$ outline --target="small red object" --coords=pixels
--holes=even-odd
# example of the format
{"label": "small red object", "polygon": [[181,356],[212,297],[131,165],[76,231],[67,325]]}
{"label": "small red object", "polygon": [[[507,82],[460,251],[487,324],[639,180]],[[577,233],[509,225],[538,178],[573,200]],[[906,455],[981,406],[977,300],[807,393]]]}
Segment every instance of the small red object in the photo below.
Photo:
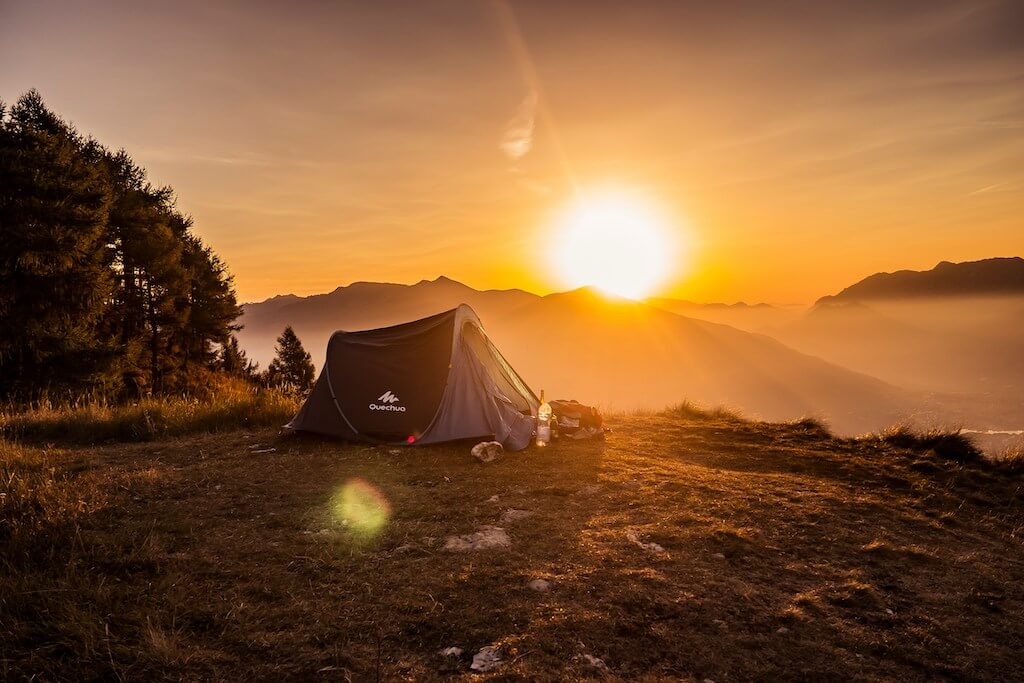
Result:
{"label": "small red object", "polygon": [[409,435],[406,440],[408,444],[411,444],[415,442],[416,438],[414,435]]}

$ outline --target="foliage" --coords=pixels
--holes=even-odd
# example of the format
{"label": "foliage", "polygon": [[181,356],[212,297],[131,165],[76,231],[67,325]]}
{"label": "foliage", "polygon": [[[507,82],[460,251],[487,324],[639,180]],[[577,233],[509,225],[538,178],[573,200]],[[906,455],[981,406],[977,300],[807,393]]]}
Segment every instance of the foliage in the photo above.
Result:
{"label": "foliage", "polygon": [[232,334],[223,345],[219,359],[219,370],[231,376],[244,378],[256,382],[259,378],[258,367],[256,363],[250,360],[245,352],[240,346],[236,337]]}
{"label": "foliage", "polygon": [[312,388],[315,376],[315,371],[310,354],[306,351],[291,326],[287,326],[277,341],[276,356],[269,366],[267,374],[267,383],[271,386],[282,388],[291,393],[306,395]]}
{"label": "foliage", "polygon": [[155,187],[125,151],[113,152],[83,135],[46,108],[39,93],[33,90],[22,96],[8,112],[0,105],[0,243],[4,244],[0,270],[0,395],[32,400],[42,395],[96,393],[107,396],[146,395],[156,392],[187,391],[194,367],[213,368],[218,361],[217,346],[227,343],[239,312],[230,275],[222,262],[191,232],[192,220],[177,209],[171,187]]}

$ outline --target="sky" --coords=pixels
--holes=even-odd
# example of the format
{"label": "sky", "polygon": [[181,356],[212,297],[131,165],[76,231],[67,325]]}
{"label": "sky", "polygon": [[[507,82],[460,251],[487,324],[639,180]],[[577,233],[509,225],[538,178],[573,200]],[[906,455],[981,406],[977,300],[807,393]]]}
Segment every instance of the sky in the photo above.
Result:
{"label": "sky", "polygon": [[804,303],[834,292],[873,272],[1024,253],[1024,3],[1011,0],[874,2],[573,2],[458,0],[391,2],[64,2],[0,0],[0,99],[7,102],[36,87],[51,108],[110,147],[126,149],[157,183],[175,187],[180,208],[194,217],[197,233],[229,263],[241,301],[254,301],[281,293],[311,294],[360,280],[410,283],[444,274],[478,288],[520,288],[543,293],[566,288],[551,260],[561,215],[577,196],[625,192],[656,207],[677,239],[673,267],[656,294],[702,301]]}

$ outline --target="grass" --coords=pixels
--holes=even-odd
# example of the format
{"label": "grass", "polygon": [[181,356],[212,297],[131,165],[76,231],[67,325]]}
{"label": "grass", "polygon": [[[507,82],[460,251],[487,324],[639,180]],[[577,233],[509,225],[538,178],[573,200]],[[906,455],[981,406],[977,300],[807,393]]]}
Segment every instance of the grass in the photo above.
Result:
{"label": "grass", "polygon": [[734,421],[740,421],[744,420],[740,412],[731,408],[724,406],[707,407],[689,400],[685,400],[663,411],[668,416],[695,420],[701,420],[716,419]]}
{"label": "grass", "polygon": [[948,429],[936,428],[923,431],[916,430],[907,425],[901,424],[867,438],[878,440],[892,446],[920,452],[925,451],[932,451],[940,457],[958,463],[977,463],[985,460],[982,452],[967,434],[958,429]]}
{"label": "grass", "polygon": [[[22,548],[27,544],[36,546],[53,545],[53,537],[45,544],[39,542],[41,537],[59,528],[67,529],[79,519],[90,507],[70,483],[76,467],[73,456],[64,451],[45,450],[27,447],[0,441],[0,543],[7,544],[8,550]],[[6,559],[10,559],[13,553],[9,552]]]}
{"label": "grass", "polygon": [[998,467],[1008,472],[1019,474],[1024,474],[1024,446],[1019,446],[1002,452],[994,461]]}
{"label": "grass", "polygon": [[[959,463],[882,440],[835,439],[808,425],[741,422],[728,415],[683,416],[673,413],[613,417],[607,440],[552,444],[481,466],[462,445],[402,449],[281,436],[270,428],[58,450],[9,446],[0,451],[6,474],[4,518],[19,544],[0,543],[0,679],[257,680],[493,679],[732,680],[771,679],[851,680],[1015,679],[1024,642],[1023,494],[1018,476],[982,462]],[[464,552],[445,550],[446,540],[497,525],[509,535],[510,547]],[[490,674],[470,673],[471,656],[484,646],[498,647],[504,662]],[[527,587],[536,578],[551,583],[545,592]],[[465,650],[459,657],[438,654],[453,645]]]}
{"label": "grass", "polygon": [[0,432],[7,440],[20,440],[38,443],[85,444],[144,441],[199,432],[216,432],[284,424],[294,416],[300,404],[295,398],[271,389],[260,388],[239,380],[220,379],[210,395],[202,398],[166,397],[148,398],[125,404],[115,404],[94,400],[72,403],[39,402],[29,407],[12,406],[0,415]]}

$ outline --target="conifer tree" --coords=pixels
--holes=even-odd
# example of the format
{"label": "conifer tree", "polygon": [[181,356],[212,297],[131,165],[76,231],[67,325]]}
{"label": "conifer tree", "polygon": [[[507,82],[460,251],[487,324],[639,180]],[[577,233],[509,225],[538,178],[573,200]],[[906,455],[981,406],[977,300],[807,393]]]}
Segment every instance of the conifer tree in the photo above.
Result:
{"label": "conifer tree", "polygon": [[307,394],[312,387],[314,380],[315,371],[310,354],[306,352],[291,326],[287,326],[277,341],[276,356],[272,361],[267,372],[267,383],[272,386],[280,387],[287,391],[303,395]]}
{"label": "conifer tree", "polygon": [[220,365],[218,349],[228,342],[240,312],[229,272],[223,262],[191,232],[192,220],[177,209],[172,188],[152,186],[143,170],[123,150],[113,153],[94,140],[83,138],[74,128],[47,109],[37,91],[26,92],[9,110],[0,102],[0,396],[17,397],[49,391],[100,391],[107,395],[189,390],[204,374]]}
{"label": "conifer tree", "polygon": [[82,387],[109,383],[114,352],[101,333],[102,308],[111,295],[113,282],[106,264],[105,230],[109,206],[108,186],[101,170],[90,162],[89,153],[96,143],[85,140],[44,105],[39,93],[33,90],[23,95],[7,114],[0,118],[0,253],[0,393],[37,393],[61,386]]}
{"label": "conifer tree", "polygon": [[254,382],[258,376],[258,368],[256,362],[249,360],[244,350],[240,348],[237,338],[231,334],[221,348],[219,369],[229,375],[243,378]]}

